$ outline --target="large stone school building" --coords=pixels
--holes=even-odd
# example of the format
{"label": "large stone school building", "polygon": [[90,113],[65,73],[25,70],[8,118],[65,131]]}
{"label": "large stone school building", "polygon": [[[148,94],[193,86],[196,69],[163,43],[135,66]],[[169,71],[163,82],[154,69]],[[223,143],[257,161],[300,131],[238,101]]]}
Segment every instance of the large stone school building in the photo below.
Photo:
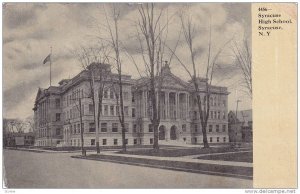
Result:
{"label": "large stone school building", "polygon": [[[71,79],[64,79],[60,81],[58,86],[51,86],[45,89],[39,88],[37,94],[33,108],[35,125],[34,128],[36,137],[35,146],[81,146],[80,129],[79,99],[81,99],[81,103],[82,123],[84,131],[84,145],[88,147],[96,145],[96,133],[94,117],[94,107],[90,96],[91,92],[90,81],[91,77],[88,70],[84,70]],[[196,103],[196,96],[193,91],[193,86],[191,82],[186,82],[173,74],[172,73],[168,64],[165,64],[162,70],[162,78],[161,93],[156,97],[160,99],[160,113],[161,119],[159,127],[159,143],[184,144],[198,144],[202,143],[202,134],[199,114]],[[151,104],[149,98],[149,78],[132,79],[129,75],[122,75],[126,136],[127,145],[148,145],[153,144],[153,129],[150,119],[152,112]],[[109,76],[104,86],[101,121],[99,127],[99,132],[100,146],[122,146],[121,126],[119,122],[118,115],[119,109],[114,88],[112,85],[117,83],[118,75],[111,72],[110,65],[106,64],[97,64],[93,63],[92,65],[97,68],[107,68]],[[210,86],[211,93],[210,102],[210,113],[207,126],[207,135],[209,143],[224,143],[229,142],[228,133],[227,103],[229,94],[226,87]],[[204,94],[205,79],[198,79],[200,86],[200,96]],[[94,84],[99,84],[97,78]]]}

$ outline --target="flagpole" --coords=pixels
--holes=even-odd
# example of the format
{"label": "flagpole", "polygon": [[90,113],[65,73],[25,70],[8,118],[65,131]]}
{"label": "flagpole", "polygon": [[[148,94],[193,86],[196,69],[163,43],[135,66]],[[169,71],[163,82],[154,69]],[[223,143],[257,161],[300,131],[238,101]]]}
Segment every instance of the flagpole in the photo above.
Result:
{"label": "flagpole", "polygon": [[50,87],[51,85],[51,68],[52,62],[51,58],[52,52],[52,46],[49,48],[51,49],[50,56]]}

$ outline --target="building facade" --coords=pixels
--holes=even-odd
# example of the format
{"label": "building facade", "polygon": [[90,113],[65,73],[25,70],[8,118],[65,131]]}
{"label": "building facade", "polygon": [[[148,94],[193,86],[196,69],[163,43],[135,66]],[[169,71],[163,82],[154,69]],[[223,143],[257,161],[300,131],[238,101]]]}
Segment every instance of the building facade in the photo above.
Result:
{"label": "building facade", "polygon": [[252,120],[252,110],[245,110],[241,111],[237,111],[237,115],[232,111],[231,110],[228,114],[228,130],[229,138],[230,142],[235,143],[242,142],[246,142],[250,143],[253,142]]}
{"label": "building facade", "polygon": [[[80,109],[81,111],[85,146],[96,146],[95,138],[96,132],[94,118],[94,108],[91,96],[91,77],[88,70],[84,70],[72,79],[62,80],[57,87],[52,86],[47,89],[39,89],[36,99],[34,108],[36,140],[36,146],[81,146],[80,129]],[[161,90],[160,94],[156,93],[157,99],[160,99],[160,114],[159,139],[159,143],[171,142],[178,144],[182,143],[187,144],[195,144],[202,143],[202,133],[199,113],[196,104],[196,96],[193,91],[192,83],[183,81],[172,73],[167,63],[162,69]],[[153,144],[153,128],[150,120],[152,112],[151,104],[149,98],[149,81],[146,77],[136,80],[127,75],[122,75],[124,106],[126,137],[127,145],[138,145],[136,144],[148,145]],[[101,82],[96,78],[94,83],[97,89],[99,84],[104,83],[101,121],[99,127],[100,146],[122,146],[121,126],[119,122],[118,113],[119,107],[117,101],[117,92],[116,88],[118,76],[110,71],[109,65],[104,65],[108,70],[109,78]],[[208,143],[224,143],[229,142],[228,133],[227,102],[228,93],[225,87],[210,86],[211,93],[210,106],[211,108],[207,126]],[[200,91],[200,96],[203,98],[205,81],[204,79],[199,79]],[[93,64],[98,68],[102,69],[104,64]],[[79,107],[79,98],[81,101],[81,107]]]}

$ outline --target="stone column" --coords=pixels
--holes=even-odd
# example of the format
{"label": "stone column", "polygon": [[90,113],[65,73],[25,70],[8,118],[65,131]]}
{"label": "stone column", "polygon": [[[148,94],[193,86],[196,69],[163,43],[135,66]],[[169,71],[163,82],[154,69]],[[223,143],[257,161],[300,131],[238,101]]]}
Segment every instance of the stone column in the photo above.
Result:
{"label": "stone column", "polygon": [[160,97],[158,91],[156,91],[156,105],[158,107],[156,107],[158,111],[159,102],[160,98],[159,100]]}
{"label": "stone column", "polygon": [[144,99],[145,111],[145,117],[149,116],[147,114],[148,106],[147,102],[148,104],[147,99],[148,101],[147,95],[147,91],[144,91],[144,94],[145,98],[144,96],[145,101]]}
{"label": "stone column", "polygon": [[165,102],[164,106],[165,116],[165,120],[167,117],[167,94],[165,90],[164,93],[164,102]]}
{"label": "stone column", "polygon": [[176,95],[175,100],[176,98],[176,121],[179,117],[179,93],[175,93]]}
{"label": "stone column", "polygon": [[187,97],[187,106],[188,104],[187,108],[188,106],[187,111],[187,118],[191,117],[190,116],[189,111],[190,113],[190,100],[189,102],[190,96],[188,92]]}
{"label": "stone column", "polygon": [[166,91],[166,118],[169,118],[169,92]]}
{"label": "stone column", "polygon": [[186,120],[188,117],[188,95],[186,92],[185,97],[186,100],[185,105],[186,107],[185,112],[186,110],[185,114]]}

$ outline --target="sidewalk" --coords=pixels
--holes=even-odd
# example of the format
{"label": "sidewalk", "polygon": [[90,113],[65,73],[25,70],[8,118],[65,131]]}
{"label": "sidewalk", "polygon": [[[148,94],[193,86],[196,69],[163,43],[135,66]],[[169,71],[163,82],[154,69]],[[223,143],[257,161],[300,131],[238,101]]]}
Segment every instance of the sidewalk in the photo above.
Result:
{"label": "sidewalk", "polygon": [[198,157],[205,156],[220,155],[231,154],[242,153],[253,152],[251,151],[247,150],[245,151],[241,151],[231,152],[217,153],[202,154],[198,154],[194,155],[182,156],[186,158],[196,159]]}
{"label": "sidewalk", "polygon": [[[32,152],[43,153],[81,153],[81,150],[77,150],[63,151],[48,150],[44,149],[32,148],[18,148],[10,147],[6,147],[5,149],[24,151]],[[86,152],[95,152],[95,150],[86,150]]]}
{"label": "sidewalk", "polygon": [[230,166],[243,167],[247,167],[251,168],[253,167],[253,163],[241,162],[226,161],[214,160],[194,159],[194,157],[201,156],[205,156],[203,155],[193,155],[193,157],[188,156],[178,157],[161,157],[153,156],[137,155],[125,154],[121,154],[111,151],[105,151],[100,154],[104,155],[113,156],[118,156],[132,158],[137,158],[148,159],[164,161],[172,161],[185,162],[203,164],[210,164],[221,165]]}

